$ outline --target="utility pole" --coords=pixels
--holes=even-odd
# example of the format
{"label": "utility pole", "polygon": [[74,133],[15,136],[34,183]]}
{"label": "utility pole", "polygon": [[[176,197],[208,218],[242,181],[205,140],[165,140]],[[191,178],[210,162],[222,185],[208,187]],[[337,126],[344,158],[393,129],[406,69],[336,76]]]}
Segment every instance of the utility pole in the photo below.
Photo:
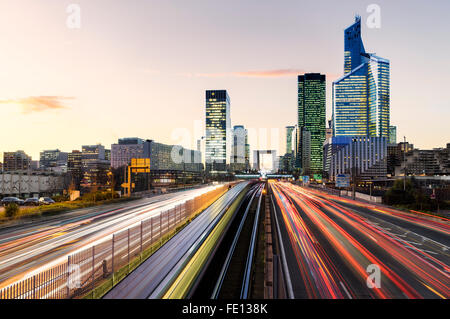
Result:
{"label": "utility pole", "polygon": [[352,172],[353,186],[352,195],[352,199],[355,200],[356,196],[356,156],[355,144],[356,139],[354,137],[352,140]]}
{"label": "utility pole", "polygon": [[403,151],[404,155],[403,153],[404,170],[404,180],[403,187],[405,192],[406,190],[406,176],[407,172],[406,155],[406,138],[404,135],[404,147]]}
{"label": "utility pole", "polygon": [[114,188],[115,184],[114,179],[114,174],[111,170],[109,171],[108,171],[107,175],[110,179],[111,198],[112,199],[114,199]]}

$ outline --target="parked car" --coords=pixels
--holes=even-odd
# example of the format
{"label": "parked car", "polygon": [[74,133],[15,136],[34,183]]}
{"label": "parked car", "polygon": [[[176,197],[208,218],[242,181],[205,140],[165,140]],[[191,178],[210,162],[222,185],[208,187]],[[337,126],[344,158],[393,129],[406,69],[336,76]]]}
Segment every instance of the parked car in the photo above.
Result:
{"label": "parked car", "polygon": [[40,204],[39,199],[37,198],[29,198],[25,200],[24,205],[27,206],[39,206]]}
{"label": "parked car", "polygon": [[4,206],[7,206],[9,204],[14,203],[18,205],[23,205],[24,201],[16,197],[6,197],[1,200],[1,204]]}
{"label": "parked car", "polygon": [[54,204],[55,202],[54,200],[49,197],[42,197],[40,198],[39,199],[39,203],[43,205],[47,205]]}

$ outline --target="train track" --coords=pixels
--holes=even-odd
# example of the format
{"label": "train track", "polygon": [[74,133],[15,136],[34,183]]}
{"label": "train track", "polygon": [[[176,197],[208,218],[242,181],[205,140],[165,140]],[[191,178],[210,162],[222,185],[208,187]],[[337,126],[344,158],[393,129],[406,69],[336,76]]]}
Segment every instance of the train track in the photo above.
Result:
{"label": "train track", "polygon": [[240,209],[236,214],[229,229],[215,255],[212,259],[210,265],[198,286],[192,298],[200,298],[223,299],[234,298],[247,299],[252,297],[252,282],[254,281],[255,265],[255,254],[258,244],[258,237],[260,221],[260,214],[262,197],[262,193],[265,183],[257,183],[250,188]]}

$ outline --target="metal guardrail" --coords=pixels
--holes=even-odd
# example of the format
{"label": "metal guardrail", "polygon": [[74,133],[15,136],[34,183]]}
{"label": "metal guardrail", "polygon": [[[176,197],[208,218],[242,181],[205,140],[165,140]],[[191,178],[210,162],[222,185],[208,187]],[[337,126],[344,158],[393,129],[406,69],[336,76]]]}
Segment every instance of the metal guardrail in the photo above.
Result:
{"label": "metal guardrail", "polygon": [[145,259],[146,252],[197,213],[208,206],[218,197],[226,191],[229,185],[225,185],[202,195],[194,198],[161,213],[157,216],[142,220],[140,224],[113,234],[112,238],[91,247],[68,256],[67,261],[15,283],[0,290],[0,299],[65,299],[81,297],[91,292],[99,286],[112,279],[112,285],[131,271]]}

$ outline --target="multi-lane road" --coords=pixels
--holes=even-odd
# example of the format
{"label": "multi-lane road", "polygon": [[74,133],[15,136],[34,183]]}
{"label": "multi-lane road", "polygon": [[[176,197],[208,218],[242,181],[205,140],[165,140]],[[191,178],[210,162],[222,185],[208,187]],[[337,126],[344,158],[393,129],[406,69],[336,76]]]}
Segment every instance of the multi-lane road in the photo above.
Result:
{"label": "multi-lane road", "polygon": [[[450,298],[450,223],[449,219],[423,214],[403,212],[385,206],[358,201],[283,182],[269,181],[268,193],[273,226],[284,272],[283,282],[289,297],[294,298]],[[135,226],[142,221],[213,189],[218,186],[209,186],[120,204],[83,209],[24,225],[0,229],[0,288],[66,261],[68,255],[110,239],[113,233]],[[231,188],[146,260],[107,294],[104,298],[180,298],[192,296],[217,250],[226,246],[225,234],[231,234],[229,229],[258,229],[259,218],[245,219],[254,197],[259,199],[254,211],[259,213],[263,186],[242,181]],[[239,230],[231,238],[229,247],[239,246],[238,238],[248,238],[242,246],[257,247],[257,231],[242,237]],[[228,255],[223,252],[225,265],[231,264],[234,248]],[[241,249],[242,256],[251,256]]]}
{"label": "multi-lane road", "polygon": [[209,186],[166,194],[129,202],[78,210],[49,219],[14,227],[0,229],[0,288],[66,260],[68,255],[111,238],[112,234],[136,224],[143,220],[156,215],[165,210],[169,209],[190,199],[209,191],[218,186]]}
{"label": "multi-lane road", "polygon": [[450,239],[450,225],[449,220],[399,211],[384,206],[360,202],[281,182],[270,182],[275,212],[280,225],[281,240],[284,244],[284,253],[288,262],[288,271],[287,278],[294,298],[450,298],[450,257],[449,253]]}

